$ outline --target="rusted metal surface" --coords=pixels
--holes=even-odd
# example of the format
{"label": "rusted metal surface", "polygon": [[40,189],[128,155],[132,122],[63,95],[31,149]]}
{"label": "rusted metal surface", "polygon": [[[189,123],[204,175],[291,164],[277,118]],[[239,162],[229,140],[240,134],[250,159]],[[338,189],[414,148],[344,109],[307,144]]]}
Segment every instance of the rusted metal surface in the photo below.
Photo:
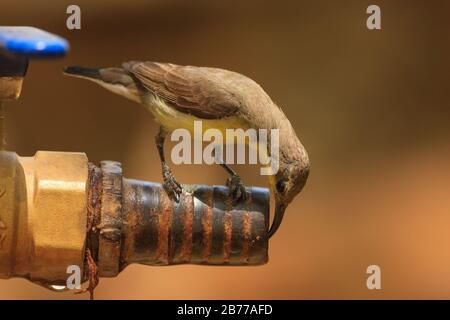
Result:
{"label": "rusted metal surface", "polygon": [[87,194],[88,201],[87,212],[87,236],[86,245],[87,249],[90,249],[92,255],[95,261],[99,260],[98,259],[99,231],[97,227],[100,225],[101,217],[101,210],[103,185],[102,181],[103,177],[102,170],[91,163],[88,164],[89,172]]}
{"label": "rusted metal surface", "polygon": [[190,263],[197,264],[222,265],[255,265],[267,263],[268,257],[268,245],[267,234],[269,222],[269,199],[267,190],[259,188],[248,188],[249,196],[247,201],[234,207],[226,187],[197,185],[184,187],[189,191],[183,193],[178,204],[171,201],[160,184],[134,180],[124,179],[123,184],[123,203],[122,252],[122,268],[131,263],[139,263],[151,265],[164,265]]}
{"label": "rusted metal surface", "polygon": [[111,161],[102,161],[101,166],[102,176],[100,222],[96,227],[99,231],[98,264],[101,277],[115,277],[119,272],[121,244],[122,214],[122,169],[120,163]]}
{"label": "rusted metal surface", "polygon": [[89,162],[88,166],[89,170],[87,194],[88,201],[87,212],[87,225],[86,230],[87,234],[86,241],[85,270],[83,279],[89,281],[89,284],[87,288],[78,293],[89,291],[91,301],[94,297],[94,291],[99,282],[100,272],[97,263],[98,259],[99,237],[99,231],[96,227],[100,225],[101,217],[101,209],[103,189],[103,174],[102,170]]}

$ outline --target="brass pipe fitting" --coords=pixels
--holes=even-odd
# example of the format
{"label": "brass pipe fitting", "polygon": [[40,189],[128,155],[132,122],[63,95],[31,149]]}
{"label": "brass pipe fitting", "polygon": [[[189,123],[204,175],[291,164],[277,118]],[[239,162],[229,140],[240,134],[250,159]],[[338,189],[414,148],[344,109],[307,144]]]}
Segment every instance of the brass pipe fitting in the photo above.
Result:
{"label": "brass pipe fitting", "polygon": [[5,134],[5,118],[3,106],[3,102],[0,100],[0,150],[4,150],[6,145]]}
{"label": "brass pipe fitting", "polygon": [[20,96],[22,88],[23,81],[23,77],[18,76],[14,76],[8,77],[0,76],[0,100],[4,101],[13,100],[17,100]]}
{"label": "brass pipe fitting", "polygon": [[[6,145],[5,130],[5,118],[3,106],[3,101],[17,100],[20,96],[22,90],[23,78],[22,76],[0,76],[0,150],[4,150]],[[2,59],[0,55],[0,60]]]}
{"label": "brass pipe fitting", "polygon": [[248,187],[249,198],[245,203],[234,205],[226,187],[198,185],[186,186],[179,203],[171,200],[160,184],[123,178],[120,162],[103,161],[99,167],[89,163],[85,153],[38,152],[34,157],[20,157],[13,153],[0,150],[0,278],[23,277],[44,285],[66,285],[67,267],[73,264],[85,269],[84,280],[88,277],[88,268],[84,267],[88,248],[102,277],[114,277],[130,263],[139,263],[149,265],[198,264],[221,265],[258,265],[266,263],[268,259],[269,195],[267,189]]}
{"label": "brass pipe fitting", "polygon": [[86,183],[88,176],[87,157],[82,153],[39,152],[33,157],[19,157],[14,153],[3,151],[0,155],[0,180],[3,186],[4,193],[0,200],[0,223],[3,227],[3,234],[0,244],[0,278],[8,278],[14,276],[29,278],[32,282],[43,283],[65,283],[67,276],[66,270],[68,265],[76,265],[83,267],[85,254],[84,247],[86,235],[86,209],[87,205],[86,190]]}

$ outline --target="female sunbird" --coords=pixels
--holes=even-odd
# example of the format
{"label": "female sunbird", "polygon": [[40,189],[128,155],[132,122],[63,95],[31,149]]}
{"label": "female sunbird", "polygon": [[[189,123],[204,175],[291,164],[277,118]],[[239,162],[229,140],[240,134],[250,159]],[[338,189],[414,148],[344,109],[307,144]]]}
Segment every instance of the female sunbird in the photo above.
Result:
{"label": "female sunbird", "polygon": [[[268,236],[274,235],[281,223],[287,206],[302,189],[308,177],[310,168],[308,154],[296,134],[290,122],[282,111],[255,81],[239,73],[217,68],[186,66],[164,63],[131,61],[123,63],[122,67],[106,68],[88,68],[76,66],[65,67],[65,74],[92,80],[111,91],[141,104],[152,113],[155,119],[161,126],[156,138],[156,143],[161,161],[164,187],[168,194],[177,199],[182,191],[181,185],[176,181],[165,161],[163,146],[166,134],[178,128],[192,129],[194,121],[199,120],[207,127],[223,130],[227,128],[279,129],[279,170],[269,177],[270,188],[275,198],[275,216]],[[220,163],[230,174],[227,184],[234,199],[246,198],[245,188],[238,174],[225,163]]]}

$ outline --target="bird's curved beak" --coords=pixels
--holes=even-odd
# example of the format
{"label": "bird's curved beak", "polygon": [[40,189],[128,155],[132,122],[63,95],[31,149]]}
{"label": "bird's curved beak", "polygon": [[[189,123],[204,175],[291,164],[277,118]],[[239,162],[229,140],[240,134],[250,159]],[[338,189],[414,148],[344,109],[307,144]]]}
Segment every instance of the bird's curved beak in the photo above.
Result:
{"label": "bird's curved beak", "polygon": [[269,238],[273,236],[276,232],[281,224],[283,219],[284,213],[286,209],[287,205],[283,203],[276,203],[275,210],[274,220],[273,221],[268,234]]}

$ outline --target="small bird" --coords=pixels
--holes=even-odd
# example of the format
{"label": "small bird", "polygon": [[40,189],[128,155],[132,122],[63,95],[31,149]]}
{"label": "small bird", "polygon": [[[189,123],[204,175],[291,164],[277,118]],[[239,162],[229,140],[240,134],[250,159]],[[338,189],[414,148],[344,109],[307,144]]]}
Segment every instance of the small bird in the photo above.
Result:
{"label": "small bird", "polygon": [[[63,69],[66,75],[89,79],[115,93],[141,104],[152,113],[160,128],[155,140],[162,166],[163,186],[169,195],[177,199],[183,188],[176,180],[166,162],[163,145],[167,134],[178,128],[184,128],[193,131],[194,121],[202,120],[203,128],[229,129],[279,129],[279,170],[269,177],[269,185],[275,199],[275,213],[272,225],[269,231],[269,238],[275,233],[281,224],[287,206],[302,189],[308,177],[310,168],[308,154],[296,134],[290,122],[282,111],[271,99],[261,86],[251,79],[241,74],[223,69],[207,67],[184,66],[168,63],[131,61],[123,63],[121,67],[101,68],[89,68],[78,66],[70,66]],[[227,182],[232,197],[238,201],[246,198],[245,187],[239,175],[225,163],[220,164],[230,175]]]}

